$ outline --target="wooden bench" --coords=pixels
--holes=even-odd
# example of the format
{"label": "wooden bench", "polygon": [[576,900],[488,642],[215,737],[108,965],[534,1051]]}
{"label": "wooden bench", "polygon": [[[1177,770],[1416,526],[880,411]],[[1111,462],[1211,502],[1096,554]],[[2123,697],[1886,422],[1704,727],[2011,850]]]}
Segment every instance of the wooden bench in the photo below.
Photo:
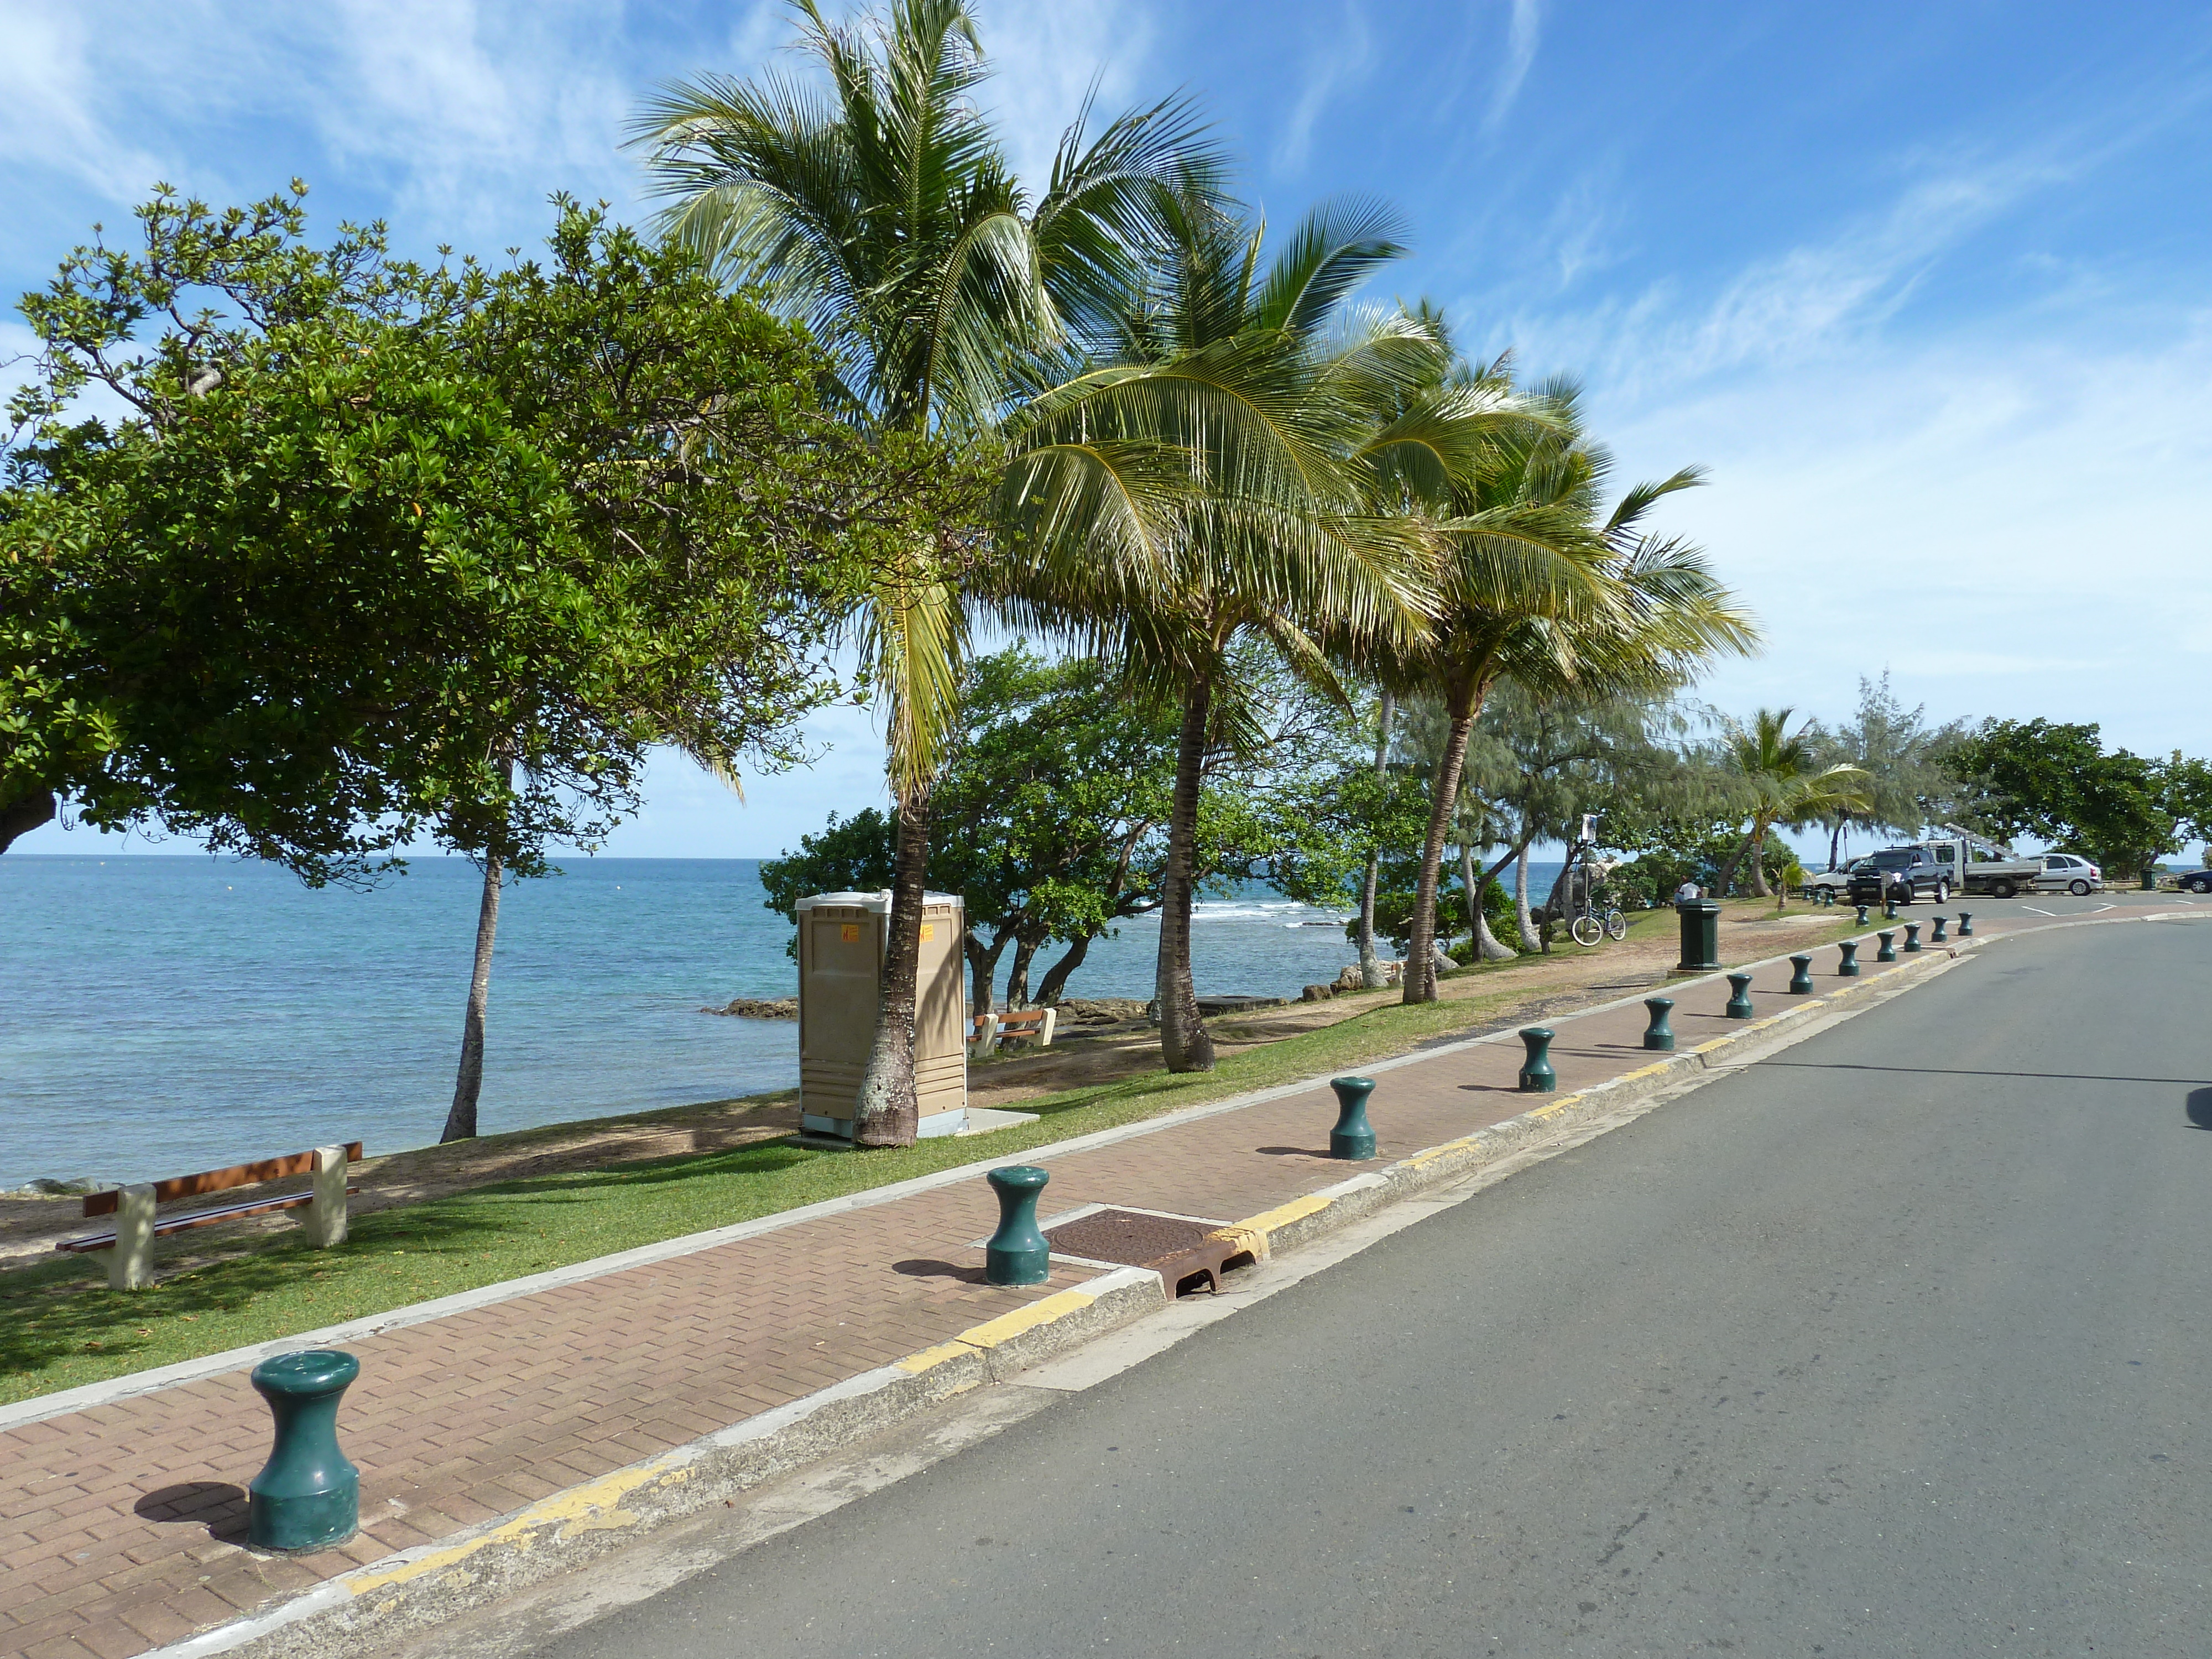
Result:
{"label": "wooden bench", "polygon": [[1049,1047],[1056,1027],[1057,1009],[1051,1006],[1024,1010],[989,1012],[971,1016],[970,1037],[972,1053],[979,1056],[988,1055],[1001,1042],[1018,1041],[1042,1048]]}
{"label": "wooden bench", "polygon": [[[66,1254],[112,1250],[107,1263],[108,1284],[115,1289],[137,1289],[151,1283],[152,1241],[158,1237],[236,1218],[294,1209],[304,1210],[302,1223],[313,1248],[329,1248],[343,1242],[347,1230],[347,1198],[360,1189],[346,1185],[346,1166],[362,1158],[362,1143],[354,1142],[150,1183],[139,1183],[91,1194],[83,1200],[84,1216],[116,1215],[118,1223],[110,1231],[58,1241],[53,1248]],[[301,1175],[313,1176],[311,1189],[158,1216],[158,1205]]]}

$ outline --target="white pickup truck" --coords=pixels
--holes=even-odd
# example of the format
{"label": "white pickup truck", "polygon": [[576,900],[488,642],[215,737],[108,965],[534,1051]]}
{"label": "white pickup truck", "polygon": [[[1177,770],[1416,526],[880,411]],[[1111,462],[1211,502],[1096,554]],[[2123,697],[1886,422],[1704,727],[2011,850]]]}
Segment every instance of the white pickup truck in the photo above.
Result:
{"label": "white pickup truck", "polygon": [[1948,834],[1890,848],[1851,861],[1846,867],[1808,877],[1805,886],[1809,897],[1869,904],[1892,899],[1908,905],[1921,894],[1944,903],[1954,894],[1984,895],[2002,898],[2035,891],[2045,875],[2043,858],[2015,856],[2010,849],[1946,825]]}

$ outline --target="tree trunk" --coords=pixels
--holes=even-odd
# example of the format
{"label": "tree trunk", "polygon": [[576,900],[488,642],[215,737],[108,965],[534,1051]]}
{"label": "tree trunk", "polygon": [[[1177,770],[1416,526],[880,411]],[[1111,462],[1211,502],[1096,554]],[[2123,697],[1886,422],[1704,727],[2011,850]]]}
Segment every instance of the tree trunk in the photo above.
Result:
{"label": "tree trunk", "polygon": [[1752,844],[1753,834],[1747,834],[1729,858],[1716,876],[1714,897],[1724,897],[1731,895],[1736,875],[1743,859]]}
{"label": "tree trunk", "polygon": [[497,853],[490,853],[485,858],[473,970],[465,1018],[464,1042],[453,1100],[441,1137],[441,1145],[477,1136],[477,1111],[483,1070],[488,993],[502,884],[503,861]]}
{"label": "tree trunk", "polygon": [[[1376,901],[1379,874],[1379,848],[1371,850],[1366,858],[1356,934],[1362,988],[1370,990],[1383,988],[1387,982],[1376,947],[1375,931]],[[1395,697],[1386,691],[1381,698],[1374,769],[1378,780],[1386,776],[1390,729],[1395,711]]]}
{"label": "tree trunk", "polygon": [[1047,972],[1037,994],[1036,1005],[1042,1006],[1053,1006],[1060,1000],[1066,981],[1082,963],[1096,935],[1076,939]]}
{"label": "tree trunk", "polygon": [[1831,847],[1827,866],[1832,871],[1838,868],[1839,849],[1844,825],[1848,819],[1847,815],[1838,817],[1832,834]]}
{"label": "tree trunk", "polygon": [[4,853],[16,838],[52,820],[58,815],[58,799],[52,792],[39,792],[0,804],[0,853]]}
{"label": "tree trunk", "polygon": [[1010,970],[1006,1000],[1008,1009],[1024,1009],[1031,1006],[1029,988],[1030,968],[1042,939],[1023,935],[1017,939],[1013,960]]}
{"label": "tree trunk", "polygon": [[1765,825],[1759,825],[1754,828],[1750,847],[1753,896],[1761,898],[1771,896],[1764,866],[1764,849],[1768,831]]}
{"label": "tree trunk", "polygon": [[1473,846],[1462,842],[1461,852],[1462,880],[1468,890],[1471,933],[1474,942],[1474,953],[1478,961],[1495,961],[1510,958],[1515,954],[1495,938],[1489,928],[1482,901],[1488,878],[1479,869]]}
{"label": "tree trunk", "polygon": [[1551,940],[1544,937],[1544,929],[1535,924],[1535,912],[1528,908],[1528,848],[1535,844],[1535,830],[1522,820],[1522,843],[1518,854],[1513,854],[1513,921],[1522,932],[1522,951],[1551,951]]}
{"label": "tree trunk", "polygon": [[1212,691],[1210,676],[1200,675],[1186,690],[1162,884],[1161,925],[1156,986],[1164,1060],[1170,1073],[1210,1071],[1214,1064],[1214,1047],[1200,1015],[1193,981],[1190,952],[1195,830],[1205,759]]}
{"label": "tree trunk", "polygon": [[855,1106],[854,1139],[860,1146],[902,1146],[914,1145],[918,1137],[918,1097],[914,1067],[920,932],[924,898],[930,800],[927,792],[901,801],[890,913],[887,920],[886,947],[877,1019],[868,1060]]}
{"label": "tree trunk", "polygon": [[971,927],[963,940],[963,951],[970,972],[970,1010],[976,1014],[990,1011],[994,1006],[994,986],[997,963],[1012,936],[1011,929],[1002,929],[995,934],[988,948],[981,944]]}
{"label": "tree trunk", "polygon": [[1406,1005],[1436,1001],[1434,950],[1435,912],[1443,848],[1456,803],[1460,778],[1474,721],[1480,708],[1482,690],[1471,681],[1455,681],[1448,684],[1446,702],[1450,721],[1446,744],[1432,784],[1431,811],[1414,900],[1401,1000]]}

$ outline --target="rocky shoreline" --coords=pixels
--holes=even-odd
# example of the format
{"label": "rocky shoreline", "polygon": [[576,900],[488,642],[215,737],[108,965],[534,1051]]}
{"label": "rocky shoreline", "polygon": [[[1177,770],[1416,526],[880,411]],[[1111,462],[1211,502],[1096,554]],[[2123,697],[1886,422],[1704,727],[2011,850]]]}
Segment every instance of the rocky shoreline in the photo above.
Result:
{"label": "rocky shoreline", "polygon": [[773,1000],[738,998],[723,1006],[704,1006],[699,1012],[713,1015],[775,1020],[796,1020],[799,1016],[798,1000],[794,997]]}

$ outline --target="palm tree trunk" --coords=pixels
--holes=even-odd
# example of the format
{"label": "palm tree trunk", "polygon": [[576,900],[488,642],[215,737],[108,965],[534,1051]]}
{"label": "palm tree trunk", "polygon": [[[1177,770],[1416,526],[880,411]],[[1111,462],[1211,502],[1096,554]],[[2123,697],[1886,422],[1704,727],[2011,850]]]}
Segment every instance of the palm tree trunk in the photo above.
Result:
{"label": "palm tree trunk", "polygon": [[[1357,928],[1359,974],[1363,988],[1370,990],[1382,988],[1387,984],[1376,947],[1375,933],[1376,901],[1379,873],[1379,848],[1370,850],[1365,864]],[[1374,766],[1378,781],[1386,775],[1390,728],[1395,711],[1395,697],[1386,691],[1381,698]]]}
{"label": "palm tree trunk", "polygon": [[1170,1073],[1211,1070],[1214,1063],[1213,1045],[1200,1015],[1193,981],[1190,953],[1190,923],[1194,884],[1195,828],[1211,708],[1211,677],[1201,673],[1186,690],[1162,884],[1161,927],[1156,983],[1164,1060]]}
{"label": "palm tree trunk", "polygon": [[918,1138],[918,1103],[914,1054],[918,981],[918,961],[931,802],[925,790],[900,802],[897,843],[878,1017],[868,1060],[856,1103],[853,1138],[861,1146],[913,1146]]}
{"label": "palm tree trunk", "polygon": [[1826,867],[1832,871],[1838,867],[1839,849],[1844,825],[1848,821],[1848,815],[1839,815],[1832,833],[1831,848]]}
{"label": "palm tree trunk", "polygon": [[1416,890],[1401,1000],[1407,1005],[1436,1001],[1436,976],[1433,952],[1435,939],[1435,910],[1444,845],[1456,805],[1460,778],[1480,700],[1480,689],[1472,682],[1451,682],[1447,688],[1447,708],[1450,720],[1446,743],[1431,787],[1431,813]]}
{"label": "palm tree trunk", "polygon": [[503,860],[495,851],[485,855],[474,963],[465,1018],[464,1041],[453,1099],[441,1138],[441,1144],[477,1137],[477,1112],[483,1065],[483,1052],[489,986],[502,885]]}

